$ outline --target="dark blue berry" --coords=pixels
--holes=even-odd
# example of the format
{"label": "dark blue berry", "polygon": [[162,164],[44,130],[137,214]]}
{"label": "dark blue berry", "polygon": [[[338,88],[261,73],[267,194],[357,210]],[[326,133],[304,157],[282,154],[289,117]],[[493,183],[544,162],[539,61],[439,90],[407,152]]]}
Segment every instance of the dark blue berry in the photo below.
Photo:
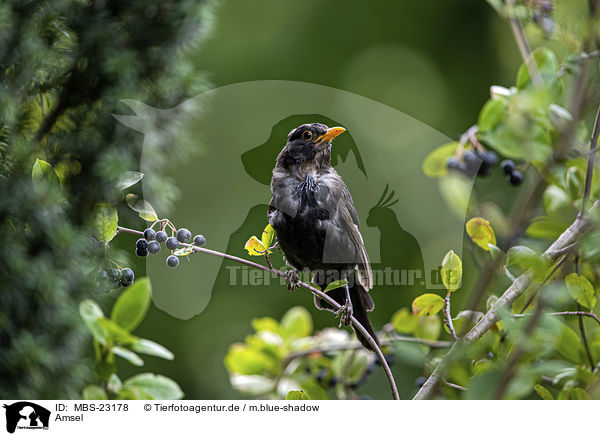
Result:
{"label": "dark blue berry", "polygon": [[137,247],[136,250],[136,255],[140,257],[147,257],[148,255],[148,251],[147,247],[145,248],[141,248]]}
{"label": "dark blue berry", "polygon": [[144,237],[147,241],[151,241],[156,239],[156,231],[150,228],[149,228],[144,231]]}
{"label": "dark blue berry", "polygon": [[166,260],[167,265],[170,267],[175,268],[179,265],[179,261],[178,257],[174,255],[170,255]]}
{"label": "dark blue berry", "polygon": [[206,239],[205,238],[203,235],[196,235],[193,240],[194,244],[200,246],[204,245],[206,243]]}
{"label": "dark blue berry", "polygon": [[520,185],[523,181],[523,175],[520,171],[516,170],[510,174],[509,179],[511,185],[516,186]]}
{"label": "dark blue berry", "polygon": [[136,249],[140,249],[143,250],[147,249],[148,245],[148,243],[145,239],[141,238],[136,241]]}
{"label": "dark blue berry", "polygon": [[515,163],[511,160],[503,160],[500,165],[505,175],[510,175],[515,169]]}
{"label": "dark blue berry", "polygon": [[477,174],[482,163],[482,159],[477,156],[474,152],[468,150],[463,153],[463,161],[465,165],[466,169],[466,174],[471,177]]}
{"label": "dark blue berry", "polygon": [[495,152],[491,151],[483,151],[478,153],[478,155],[486,165],[493,168],[494,167],[498,164],[498,156]]}
{"label": "dark blue berry", "polygon": [[168,237],[167,233],[163,231],[158,231],[156,234],[156,239],[159,243],[163,243],[167,241]]}
{"label": "dark blue berry", "polygon": [[179,241],[174,237],[168,237],[168,238],[166,241],[166,245],[168,249],[173,250],[177,249],[179,245]]}
{"label": "dark blue berry", "polygon": [[148,252],[153,255],[159,253],[161,248],[160,243],[157,241],[150,241],[148,245]]}
{"label": "dark blue berry", "polygon": [[111,268],[108,272],[107,277],[113,287],[113,288],[117,288],[122,285],[121,284],[121,271],[115,268]]}
{"label": "dark blue berry", "polygon": [[191,241],[192,235],[190,231],[188,229],[182,228],[177,231],[177,239],[178,241],[183,243],[187,243]]}
{"label": "dark blue berry", "polygon": [[121,284],[125,287],[126,287],[132,284],[134,280],[134,275],[133,271],[129,268],[124,268],[121,272]]}
{"label": "dark blue berry", "polygon": [[427,379],[423,376],[416,378],[415,382],[414,382],[417,387],[420,388],[424,385]]}

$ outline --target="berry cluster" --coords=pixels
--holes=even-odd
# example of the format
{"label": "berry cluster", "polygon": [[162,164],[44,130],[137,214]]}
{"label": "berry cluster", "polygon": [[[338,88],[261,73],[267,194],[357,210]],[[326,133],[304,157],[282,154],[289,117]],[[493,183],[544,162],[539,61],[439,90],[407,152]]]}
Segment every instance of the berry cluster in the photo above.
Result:
{"label": "berry cluster", "polygon": [[472,151],[467,149],[462,155],[462,161],[456,156],[452,156],[447,159],[446,163],[447,169],[458,171],[470,177],[478,176],[481,177],[485,177],[491,174],[492,169],[498,164],[498,156],[494,151],[478,150]]}
{"label": "berry cluster", "polygon": [[[165,243],[168,249],[172,251],[178,249],[181,242],[185,244],[192,242],[192,234],[188,229],[182,228],[178,230],[173,229],[172,234],[175,235],[169,237],[164,230],[155,231],[153,228],[147,228],[143,233],[143,238],[136,240],[136,255],[140,257],[146,257],[150,254],[154,255],[159,253],[161,249],[161,243]],[[172,253],[166,258],[166,263],[169,267],[176,268],[179,264],[179,258]],[[203,246],[206,241],[205,236],[198,235],[193,238],[193,244],[197,246]]]}
{"label": "berry cluster", "polygon": [[523,180],[523,175],[520,171],[516,169],[515,164],[512,160],[505,160],[501,162],[501,167],[507,179],[511,185],[516,186],[520,185]]}
{"label": "berry cluster", "polygon": [[133,271],[129,268],[118,269],[116,268],[111,268],[107,271],[103,270],[101,274],[104,281],[110,283],[112,288],[115,289],[121,286],[126,287],[130,286],[134,281],[134,275]]}

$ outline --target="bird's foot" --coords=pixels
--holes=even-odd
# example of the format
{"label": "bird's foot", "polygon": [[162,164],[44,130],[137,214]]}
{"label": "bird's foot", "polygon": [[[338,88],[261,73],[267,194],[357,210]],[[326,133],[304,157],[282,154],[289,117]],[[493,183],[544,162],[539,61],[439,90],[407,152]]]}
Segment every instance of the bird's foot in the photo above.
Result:
{"label": "bird's foot", "polygon": [[287,270],[284,274],[284,280],[286,281],[287,289],[291,291],[295,291],[300,281],[298,272],[294,269],[289,269],[291,270]]}
{"label": "bird's foot", "polygon": [[353,314],[353,307],[351,302],[348,301],[336,311],[334,313],[336,317],[340,317],[339,327],[343,325],[350,326],[352,322],[351,318]]}

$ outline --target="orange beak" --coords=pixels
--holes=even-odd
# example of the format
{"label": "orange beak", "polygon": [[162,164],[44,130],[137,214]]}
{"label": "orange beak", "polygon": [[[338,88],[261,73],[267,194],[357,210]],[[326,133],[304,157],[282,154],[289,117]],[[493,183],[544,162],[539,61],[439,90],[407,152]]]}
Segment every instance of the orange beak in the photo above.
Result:
{"label": "orange beak", "polygon": [[341,134],[346,131],[346,129],[342,127],[332,127],[326,131],[326,133],[317,138],[316,143],[321,143],[323,142],[328,143],[332,141],[333,139]]}

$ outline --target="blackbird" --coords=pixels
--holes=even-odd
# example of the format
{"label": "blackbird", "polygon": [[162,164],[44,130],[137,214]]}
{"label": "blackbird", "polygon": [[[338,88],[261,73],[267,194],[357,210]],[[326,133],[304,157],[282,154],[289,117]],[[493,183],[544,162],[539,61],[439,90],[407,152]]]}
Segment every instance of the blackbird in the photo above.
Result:
{"label": "blackbird", "polygon": [[[366,312],[374,310],[374,303],[368,292],[372,287],[373,281],[371,268],[362,237],[359,231],[359,220],[349,190],[338,173],[331,165],[331,141],[346,130],[341,127],[328,128],[325,124],[314,123],[301,125],[289,133],[286,145],[278,155],[271,182],[272,197],[268,209],[269,222],[277,232],[277,240],[285,256],[287,263],[294,268],[286,273],[289,289],[295,288],[298,280],[298,270],[308,269],[313,275],[312,282],[324,289],[331,282],[342,279],[348,280],[347,285],[329,291],[328,295],[343,307],[338,310],[315,295],[314,301],[317,308],[334,312],[346,326],[351,324],[350,317],[354,316],[377,342],[377,337]],[[372,350],[371,346],[363,335],[355,329],[356,335],[365,348]]]}

